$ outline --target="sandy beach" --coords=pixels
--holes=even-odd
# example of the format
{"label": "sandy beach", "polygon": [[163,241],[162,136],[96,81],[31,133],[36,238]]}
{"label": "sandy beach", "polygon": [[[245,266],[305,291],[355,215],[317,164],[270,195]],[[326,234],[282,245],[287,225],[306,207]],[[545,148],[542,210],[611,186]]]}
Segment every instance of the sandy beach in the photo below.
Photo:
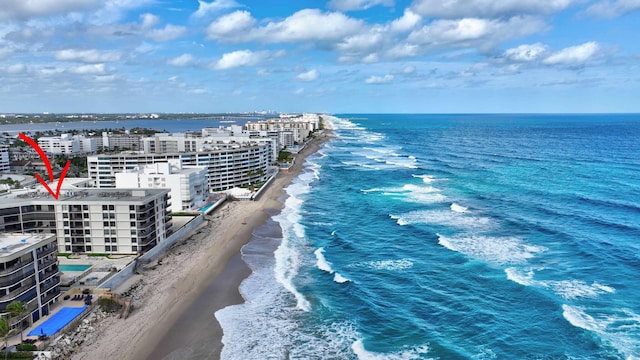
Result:
{"label": "sandy beach", "polygon": [[[243,302],[238,290],[239,283],[248,275],[249,270],[239,256],[240,249],[251,239],[253,229],[265,223],[273,211],[282,208],[283,189],[302,171],[305,158],[318,150],[321,144],[330,138],[330,133],[325,130],[309,141],[288,172],[280,172],[275,179],[257,201],[230,201],[206,217],[205,222],[189,237],[173,247],[156,262],[149,265],[127,283],[127,287],[134,285],[130,292],[134,302],[134,310],[127,319],[107,318],[96,326],[96,342],[83,345],[80,352],[74,354],[71,359],[145,359],[158,358],[159,343],[180,319],[188,308],[206,291],[216,292],[214,304],[208,304],[213,310]],[[222,330],[211,312],[203,315],[212,318],[213,329],[207,329],[212,352],[207,358],[218,359],[222,345]],[[121,292],[127,289],[116,289]]]}

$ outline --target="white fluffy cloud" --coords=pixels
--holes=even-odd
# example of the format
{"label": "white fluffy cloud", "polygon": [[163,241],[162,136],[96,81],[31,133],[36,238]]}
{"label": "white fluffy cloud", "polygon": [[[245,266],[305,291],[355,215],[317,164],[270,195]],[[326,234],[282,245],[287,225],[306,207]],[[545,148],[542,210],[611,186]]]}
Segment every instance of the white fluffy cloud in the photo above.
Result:
{"label": "white fluffy cloud", "polygon": [[403,16],[393,21],[390,26],[390,29],[395,32],[404,32],[409,31],[415,28],[419,24],[422,19],[422,17],[418,14],[409,9],[405,9]]}
{"label": "white fluffy cloud", "polygon": [[213,68],[217,70],[224,70],[239,67],[248,66],[252,66],[257,64],[267,57],[269,53],[265,51],[259,52],[255,52],[248,50],[239,50],[229,53],[223,54],[220,60],[213,64]]}
{"label": "white fluffy cloud", "polygon": [[163,42],[173,40],[184,35],[187,31],[186,27],[182,26],[177,26],[169,24],[164,27],[165,28],[153,29],[146,32],[145,36],[154,40],[158,42]]}
{"label": "white fluffy cloud", "polygon": [[303,9],[278,22],[271,22],[261,27],[252,27],[256,22],[247,11],[238,11],[222,17],[211,23],[207,29],[207,38],[229,42],[249,41],[254,40],[271,43],[278,43],[312,41],[336,41],[356,33],[364,27],[364,23],[360,20],[351,18],[341,13],[333,12],[323,12],[317,9]]}
{"label": "white fluffy cloud", "polygon": [[239,7],[242,6],[233,0],[215,0],[209,3],[201,0],[198,0],[199,6],[197,11],[192,14],[195,17],[203,17],[208,15],[214,13],[227,9]]}
{"label": "white fluffy cloud", "polygon": [[181,67],[190,65],[196,61],[195,57],[190,54],[183,54],[179,56],[171,59],[166,63],[172,66]]}
{"label": "white fluffy cloud", "polygon": [[117,51],[102,51],[93,49],[85,50],[68,49],[64,49],[56,52],[53,57],[57,60],[66,61],[76,61],[88,63],[96,63],[113,62],[117,61],[121,59],[121,53]]}
{"label": "white fluffy cloud", "polygon": [[601,47],[595,42],[588,42],[583,44],[565,48],[549,56],[543,60],[543,63],[551,65],[576,65],[584,63],[596,56]]}
{"label": "white fluffy cloud", "polygon": [[588,8],[586,12],[592,15],[603,17],[615,17],[627,14],[636,11],[640,11],[640,0],[617,0],[613,1],[601,1],[594,4]]}
{"label": "white fluffy cloud", "polygon": [[517,47],[506,50],[503,55],[506,59],[517,62],[529,62],[538,60],[544,57],[548,52],[548,48],[544,44],[538,43],[533,44],[527,44],[521,45]]}
{"label": "white fluffy cloud", "polygon": [[393,0],[331,0],[328,4],[329,7],[336,10],[341,11],[363,10],[378,5],[389,6],[393,6],[394,3]]}
{"label": "white fluffy cloud", "polygon": [[426,17],[435,17],[452,19],[456,18],[471,17],[480,17],[489,18],[503,16],[509,16],[519,14],[545,14],[560,11],[581,0],[450,0],[446,1],[440,0],[417,0],[412,4],[412,9],[417,13]]}
{"label": "white fluffy cloud", "polygon": [[298,75],[297,78],[298,79],[302,81],[312,81],[316,80],[319,76],[319,72],[315,69],[313,69],[306,72],[304,72]]}
{"label": "white fluffy cloud", "polygon": [[417,30],[411,32],[408,38],[411,43],[432,46],[491,46],[495,43],[510,38],[515,38],[537,32],[543,30],[546,26],[539,18],[516,16],[508,19],[492,19],[466,18],[454,20],[437,20]]}
{"label": "white fluffy cloud", "polygon": [[103,2],[99,0],[15,0],[3,0],[0,6],[0,21],[5,20],[20,20],[32,17],[46,16],[75,11],[83,11],[101,6]]}
{"label": "white fluffy cloud", "polygon": [[388,75],[380,76],[371,76],[365,80],[365,83],[370,84],[384,84],[392,82],[394,78],[394,76],[390,74],[386,74]]}
{"label": "white fluffy cloud", "polygon": [[76,74],[84,75],[91,74],[101,74],[105,72],[105,65],[103,64],[87,64],[69,68],[69,72]]}
{"label": "white fluffy cloud", "polygon": [[234,39],[239,40],[250,33],[256,21],[248,11],[235,11],[236,12],[220,17],[209,25],[206,31],[207,37],[209,39],[214,39],[227,40]]}

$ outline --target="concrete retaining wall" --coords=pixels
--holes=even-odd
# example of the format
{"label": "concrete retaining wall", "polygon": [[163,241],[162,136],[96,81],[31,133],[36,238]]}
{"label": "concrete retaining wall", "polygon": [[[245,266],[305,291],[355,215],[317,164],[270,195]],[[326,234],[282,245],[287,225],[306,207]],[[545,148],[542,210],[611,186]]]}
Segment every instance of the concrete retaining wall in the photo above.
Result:
{"label": "concrete retaining wall", "polygon": [[98,286],[98,288],[105,288],[114,289],[121,285],[135,273],[135,270],[139,261],[145,263],[149,262],[156,259],[171,246],[177,242],[183,239],[187,236],[200,225],[204,222],[204,215],[198,215],[164,241],[159,244],[132,262],[106,281]]}

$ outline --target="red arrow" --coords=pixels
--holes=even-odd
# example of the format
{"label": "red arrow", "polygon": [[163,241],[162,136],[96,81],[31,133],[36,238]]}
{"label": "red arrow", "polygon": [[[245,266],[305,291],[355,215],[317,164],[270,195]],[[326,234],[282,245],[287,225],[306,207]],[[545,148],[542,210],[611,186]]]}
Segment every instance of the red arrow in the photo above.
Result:
{"label": "red arrow", "polygon": [[[19,137],[26,142],[37,151],[44,163],[47,169],[49,177],[49,181],[51,182],[55,181],[52,166],[47,156],[43,150],[39,146],[35,141],[22,133],[19,133]],[[71,162],[72,161],[68,160],[64,167],[60,175],[55,193],[39,174],[34,174],[37,179],[53,197],[57,200],[59,196],[60,191],[63,180],[70,166]]]}

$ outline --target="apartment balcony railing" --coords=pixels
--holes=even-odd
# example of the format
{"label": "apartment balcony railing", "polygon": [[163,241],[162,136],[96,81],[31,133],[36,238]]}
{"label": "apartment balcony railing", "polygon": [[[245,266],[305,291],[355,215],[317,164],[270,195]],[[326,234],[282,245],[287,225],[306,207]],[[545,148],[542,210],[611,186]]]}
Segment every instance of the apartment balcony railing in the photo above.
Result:
{"label": "apartment balcony railing", "polygon": [[59,276],[58,276],[51,278],[51,280],[47,283],[41,283],[40,288],[41,293],[43,293],[59,284],[60,282],[61,281]]}
{"label": "apartment balcony railing", "polygon": [[22,268],[26,267],[30,265],[33,265],[33,261],[30,261],[26,262],[19,262],[5,269],[1,270],[0,271],[0,276],[12,273]]}
{"label": "apartment balcony railing", "polygon": [[0,298],[0,302],[4,302],[13,300],[19,297],[19,296],[35,287],[35,281],[32,279],[31,281],[17,289],[1,297]]}
{"label": "apartment balcony railing", "polygon": [[37,256],[38,260],[39,259],[49,254],[56,252],[57,250],[56,246],[51,245],[50,247],[43,250],[39,250],[36,252]]}
{"label": "apartment balcony railing", "polygon": [[[53,265],[56,265],[58,260],[56,259],[58,258],[54,257],[53,258],[46,260],[38,264],[38,267],[40,270],[45,269]],[[47,272],[53,271],[58,272],[57,267],[55,267],[54,270],[47,270]]]}
{"label": "apartment balcony railing", "polygon": [[43,295],[41,300],[43,304],[47,303],[48,302],[54,298],[60,295],[60,291],[58,290],[59,291],[54,291],[48,294],[44,295]]}
{"label": "apartment balcony railing", "polygon": [[23,271],[14,273],[10,275],[0,277],[0,287],[6,287],[15,284],[23,279],[32,275],[35,273],[35,269],[33,267],[25,272]]}

